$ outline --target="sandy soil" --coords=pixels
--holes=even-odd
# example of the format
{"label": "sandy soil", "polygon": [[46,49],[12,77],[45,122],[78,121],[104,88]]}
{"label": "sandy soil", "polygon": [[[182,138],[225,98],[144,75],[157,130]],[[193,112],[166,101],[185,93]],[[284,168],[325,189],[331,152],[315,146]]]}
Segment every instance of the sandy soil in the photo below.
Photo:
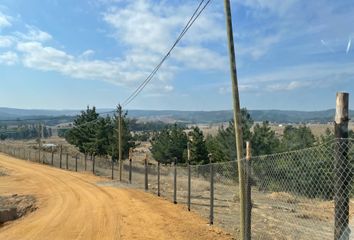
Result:
{"label": "sandy soil", "polygon": [[206,222],[196,214],[185,211],[179,206],[138,190],[126,189],[121,189],[105,186],[99,186],[95,183],[104,179],[87,174],[76,173],[19,160],[0,154],[0,166],[10,170],[12,175],[2,177],[0,184],[0,194],[25,194],[34,195],[37,199],[38,210],[18,220],[6,224],[0,228],[0,239],[116,239],[233,239],[230,235],[223,233],[220,229],[208,226]]}

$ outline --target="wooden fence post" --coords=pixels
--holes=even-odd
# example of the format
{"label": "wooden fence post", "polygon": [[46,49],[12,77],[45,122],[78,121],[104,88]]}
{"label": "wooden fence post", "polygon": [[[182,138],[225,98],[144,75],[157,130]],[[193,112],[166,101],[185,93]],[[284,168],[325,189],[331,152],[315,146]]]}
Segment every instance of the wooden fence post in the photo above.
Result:
{"label": "wooden fence post", "polygon": [[86,172],[87,170],[87,153],[85,153],[84,158],[84,168]]}
{"label": "wooden fence post", "polygon": [[335,129],[335,136],[337,140],[335,144],[335,192],[334,200],[335,204],[335,219],[334,240],[349,240],[350,231],[349,226],[349,212],[350,190],[351,179],[352,177],[351,165],[348,158],[348,153],[349,149],[348,138],[349,104],[349,94],[340,92],[336,96],[336,111],[334,127]]}
{"label": "wooden fence post", "polygon": [[42,161],[41,156],[41,145],[39,145],[38,150],[38,163],[41,163],[41,159]]}
{"label": "wooden fence post", "polygon": [[160,167],[161,163],[159,162],[158,161],[157,172],[157,185],[158,183],[157,190],[157,195],[160,196]]}
{"label": "wooden fence post", "polygon": [[77,173],[78,169],[78,154],[76,154],[75,159],[75,170]]}
{"label": "wooden fence post", "polygon": [[66,168],[68,171],[69,166],[68,168],[68,161],[69,155],[70,154],[66,153]]}
{"label": "wooden fence post", "polygon": [[59,165],[61,169],[62,167],[62,145],[60,145],[60,162]]}
{"label": "wooden fence post", "polygon": [[53,167],[54,163],[54,150],[52,145],[51,150],[51,164]]}
{"label": "wooden fence post", "polygon": [[147,192],[148,188],[148,157],[147,153],[146,153],[144,161],[145,171],[145,189]]}
{"label": "wooden fence post", "polygon": [[212,225],[213,225],[214,215],[214,166],[212,160],[212,154],[208,154],[209,159],[210,173],[210,209],[209,224]]}
{"label": "wooden fence post", "polygon": [[132,157],[133,151],[132,153],[132,148],[130,148],[129,151],[129,174],[128,178],[129,180],[129,184],[133,183],[132,182]]}
{"label": "wooden fence post", "polygon": [[245,216],[245,239],[247,240],[251,240],[251,214],[252,210],[251,189],[251,144],[248,140],[246,143],[246,161],[244,162],[245,170],[245,198],[246,211]]}
{"label": "wooden fence post", "polygon": [[132,160],[130,157],[129,162],[129,182],[131,185],[132,181]]}
{"label": "wooden fence post", "polygon": [[91,154],[92,164],[92,171],[95,176],[95,154]]}
{"label": "wooden fence post", "polygon": [[174,189],[173,200],[174,204],[177,204],[177,158],[175,158],[174,161]]}
{"label": "wooden fence post", "polygon": [[191,174],[190,157],[190,143],[188,140],[187,145],[187,153],[188,169],[188,194],[187,199],[188,197],[187,201],[188,211],[190,211],[191,207]]}
{"label": "wooden fence post", "polygon": [[111,172],[111,179],[114,180],[114,160],[113,155],[112,153],[111,160],[111,165],[112,163],[111,169],[112,167]]}

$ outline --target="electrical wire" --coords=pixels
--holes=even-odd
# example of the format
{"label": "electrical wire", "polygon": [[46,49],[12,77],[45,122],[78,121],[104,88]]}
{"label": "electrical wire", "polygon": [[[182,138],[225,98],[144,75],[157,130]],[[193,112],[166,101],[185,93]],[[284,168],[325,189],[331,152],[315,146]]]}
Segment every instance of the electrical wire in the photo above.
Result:
{"label": "electrical wire", "polygon": [[153,78],[162,65],[170,55],[172,51],[180,41],[186,33],[205,9],[211,1],[212,0],[209,0],[205,3],[203,7],[202,6],[205,0],[202,0],[199,4],[194,12],[185,26],[182,30],[178,37],[167,53],[164,56],[159,63],[148,76],[137,88],[133,93],[126,98],[122,105],[125,106],[127,105],[135,99],[146,86]]}

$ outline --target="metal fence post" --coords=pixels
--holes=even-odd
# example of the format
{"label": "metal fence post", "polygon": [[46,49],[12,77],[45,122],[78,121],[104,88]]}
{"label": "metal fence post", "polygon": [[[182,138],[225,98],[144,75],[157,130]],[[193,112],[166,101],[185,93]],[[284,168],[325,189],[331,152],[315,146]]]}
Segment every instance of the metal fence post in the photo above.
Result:
{"label": "metal fence post", "polygon": [[62,145],[60,145],[60,160],[59,167],[62,168]]}
{"label": "metal fence post", "polygon": [[95,156],[93,153],[91,156],[92,162],[93,160],[92,165],[92,171],[95,176]]}
{"label": "metal fence post", "polygon": [[177,158],[175,158],[174,161],[174,189],[173,200],[174,204],[177,204]]}
{"label": "metal fence post", "polygon": [[336,106],[335,125],[335,137],[338,139],[336,144],[335,153],[335,193],[334,197],[335,207],[335,213],[334,240],[349,240],[350,233],[349,224],[349,215],[350,187],[352,176],[351,164],[348,158],[348,153],[349,149],[347,137],[348,139],[349,106],[349,94],[339,92],[336,96]]}
{"label": "metal fence post", "polygon": [[86,172],[87,169],[87,153],[85,153],[84,158],[84,168]]}
{"label": "metal fence post", "polygon": [[157,195],[160,196],[160,164],[161,166],[160,162],[158,162],[157,169]]}
{"label": "metal fence post", "polygon": [[75,170],[77,173],[78,169],[78,156],[76,153],[75,160]]}
{"label": "metal fence post", "polygon": [[66,153],[66,169],[70,168],[68,166],[68,161],[69,155],[70,154]]}
{"label": "metal fence post", "polygon": [[147,153],[144,160],[145,170],[145,189],[147,192],[148,188],[148,168]]}
{"label": "metal fence post", "polygon": [[111,159],[111,165],[112,163],[111,168],[111,178],[113,181],[114,177],[114,159],[112,154]]}
{"label": "metal fence post", "polygon": [[51,151],[51,164],[53,167],[54,163],[54,151],[52,146]]}
{"label": "metal fence post", "polygon": [[132,160],[130,157],[129,162],[129,182],[131,185],[132,181]]}
{"label": "metal fence post", "polygon": [[214,217],[214,166],[212,162],[212,154],[209,154],[210,168],[210,209],[209,224],[212,225],[213,225]]}
{"label": "metal fence post", "polygon": [[38,163],[42,162],[41,161],[41,149],[39,144],[38,151]]}

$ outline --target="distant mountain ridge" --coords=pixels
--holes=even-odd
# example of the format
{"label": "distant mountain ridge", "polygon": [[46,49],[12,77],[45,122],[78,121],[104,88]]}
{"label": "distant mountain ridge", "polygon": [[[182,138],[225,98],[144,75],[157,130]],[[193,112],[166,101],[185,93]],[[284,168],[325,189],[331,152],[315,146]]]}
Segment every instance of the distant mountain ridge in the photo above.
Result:
{"label": "distant mountain ridge", "polygon": [[[231,110],[209,111],[189,111],[167,110],[128,110],[128,116],[132,118],[137,118],[143,121],[160,121],[171,122],[200,123],[204,123],[223,122],[231,120],[233,115]],[[302,111],[280,110],[248,110],[254,120],[258,122],[263,121],[268,121],[278,123],[302,123],[317,122],[324,123],[333,121],[335,112],[334,108],[329,110],[317,111]],[[6,108],[2,107],[0,110],[0,120],[25,119],[40,117],[74,116],[79,114],[82,110],[53,110],[31,109],[26,109]],[[99,113],[112,111],[115,109],[97,109]],[[350,116],[354,116],[354,111],[350,110]]]}

